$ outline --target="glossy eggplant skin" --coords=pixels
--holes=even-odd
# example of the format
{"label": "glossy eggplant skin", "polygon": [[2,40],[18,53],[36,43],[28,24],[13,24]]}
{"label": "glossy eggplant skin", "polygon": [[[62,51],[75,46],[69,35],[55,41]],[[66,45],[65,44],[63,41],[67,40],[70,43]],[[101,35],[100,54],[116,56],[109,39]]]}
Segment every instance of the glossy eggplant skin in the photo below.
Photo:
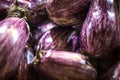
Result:
{"label": "glossy eggplant skin", "polygon": [[89,4],[91,1],[92,0],[76,0],[78,1],[74,0],[60,0],[62,1],[58,0],[48,0],[47,4],[46,8],[47,6],[47,11],[49,15],[49,18],[58,25],[63,26],[67,26],[72,25],[81,24],[83,23],[85,18],[86,18],[87,12],[88,12]]}
{"label": "glossy eggplant skin", "polygon": [[87,62],[87,57],[85,57],[85,56],[78,53],[68,52],[64,51],[48,50],[45,54],[40,61],[40,63],[35,66],[37,71],[39,71],[40,74],[41,72],[41,71],[51,78],[53,79],[51,80],[95,80],[97,73],[96,75],[96,71],[89,62],[88,60]]}
{"label": "glossy eggplant skin", "polygon": [[120,37],[119,39],[120,35],[119,37],[120,31],[119,33],[120,29],[120,26],[119,28],[117,21],[118,23],[117,15],[118,17],[118,13],[116,9],[115,0],[94,0],[91,5],[90,10],[89,8],[89,12],[85,21],[82,27],[80,34],[80,39],[81,49],[93,57],[98,58],[102,58],[108,56],[112,51],[113,49],[114,51],[115,47],[119,45]]}
{"label": "glossy eggplant skin", "polygon": [[51,29],[55,27],[59,27],[57,25],[50,21],[45,21],[45,22],[37,26],[37,28],[38,29],[34,30],[33,34],[34,32],[34,36],[35,40],[39,40],[42,36],[42,35]]}
{"label": "glossy eggplant skin", "polygon": [[58,28],[56,27],[48,31],[44,34],[43,35],[40,39],[38,45],[40,48],[40,50],[46,50],[53,49],[66,51],[70,51],[74,52],[78,46],[78,36],[76,31],[72,28]]}
{"label": "glossy eggplant skin", "polygon": [[47,0],[17,0],[17,4],[18,4],[25,7],[26,8],[30,9],[31,10],[37,9],[36,8],[36,7],[42,4],[47,3]]}
{"label": "glossy eggplant skin", "polygon": [[31,80],[30,71],[30,64],[31,64],[34,57],[34,54],[31,48],[27,46],[25,50],[20,59],[20,63],[17,76],[17,80]]}
{"label": "glossy eggplant skin", "polygon": [[27,58],[27,54],[25,53],[23,53],[21,58],[20,59],[20,63],[17,76],[17,80],[28,80],[29,75],[28,74],[29,66],[28,68]]}
{"label": "glossy eggplant skin", "polygon": [[31,31],[31,36],[29,38],[28,42],[32,47],[35,52],[37,50],[37,46],[40,39],[46,32],[55,27],[56,27],[58,26],[49,20],[46,21],[38,25],[36,25],[30,24],[30,31],[31,29],[30,33]]}
{"label": "glossy eggplant skin", "polygon": [[3,80],[8,78],[15,73],[19,65],[19,61],[23,52],[24,49],[29,36],[29,31],[27,23],[22,19],[14,17],[9,17],[11,18],[7,18],[1,21],[0,24],[0,70],[1,74],[0,75],[0,79]]}

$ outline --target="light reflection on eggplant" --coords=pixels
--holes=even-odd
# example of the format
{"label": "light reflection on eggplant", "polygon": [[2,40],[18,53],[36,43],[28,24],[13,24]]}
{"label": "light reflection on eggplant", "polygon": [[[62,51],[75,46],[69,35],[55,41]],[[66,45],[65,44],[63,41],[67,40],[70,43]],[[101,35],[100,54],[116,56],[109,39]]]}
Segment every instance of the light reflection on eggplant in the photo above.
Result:
{"label": "light reflection on eggplant", "polygon": [[0,0],[0,10],[3,9],[9,8],[8,7],[16,2],[16,0]]}
{"label": "light reflection on eggplant", "polygon": [[30,75],[29,71],[30,73],[30,64],[32,64],[32,61],[34,57],[34,54],[31,48],[27,46],[23,54],[22,55],[21,60],[20,58],[20,63],[17,76],[17,80],[31,80],[28,78],[31,78]]}
{"label": "light reflection on eggplant", "polygon": [[78,36],[76,31],[72,28],[59,28],[55,27],[57,28],[52,28],[52,29],[48,31],[44,34],[43,35],[40,39],[38,43],[38,45],[40,48],[40,50],[45,50],[54,49],[58,50],[73,51],[74,52],[78,46],[79,45],[78,40]]}
{"label": "light reflection on eggplant", "polygon": [[120,27],[118,25],[118,16],[117,18],[118,12],[116,8],[115,1],[116,0],[112,0],[112,2],[109,1],[111,0],[94,0],[91,5],[91,6],[87,15],[87,17],[82,27],[80,34],[80,39],[81,49],[90,55],[95,58],[104,58],[108,56],[109,55],[111,55],[112,51],[119,45],[120,41]]}
{"label": "light reflection on eggplant", "polygon": [[[29,36],[28,34],[29,32],[27,23],[22,19],[13,17],[9,17],[11,18],[7,18],[1,21],[0,24],[0,45],[1,43],[0,48],[0,70],[1,74],[0,75],[0,79],[6,79],[13,75],[17,70],[19,65],[19,61],[21,57],[23,50],[24,49]],[[17,36],[14,36],[15,35]]]}
{"label": "light reflection on eggplant", "polygon": [[47,50],[41,60],[40,63],[39,62],[36,66],[35,64],[35,68],[39,73],[43,72],[42,73],[51,78],[53,79],[51,80],[94,80],[96,79],[96,75],[97,75],[96,71],[89,62],[87,57],[85,57],[85,56],[78,53],[74,53],[65,51],[48,50]]}

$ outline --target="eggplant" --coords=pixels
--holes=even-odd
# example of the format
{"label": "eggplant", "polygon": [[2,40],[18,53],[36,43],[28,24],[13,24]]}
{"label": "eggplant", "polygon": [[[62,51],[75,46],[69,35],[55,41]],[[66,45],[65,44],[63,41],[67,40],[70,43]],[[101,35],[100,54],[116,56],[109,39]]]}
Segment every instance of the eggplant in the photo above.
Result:
{"label": "eggplant", "polygon": [[22,6],[31,10],[32,10],[36,9],[36,7],[42,4],[48,3],[47,2],[47,0],[17,0],[17,4],[21,5]]}
{"label": "eggplant", "polygon": [[24,49],[27,41],[29,37],[29,29],[27,24],[25,20],[21,18],[11,17],[9,18],[7,18],[1,21],[0,22],[0,45],[1,43],[0,48],[0,70],[1,74],[0,75],[0,79],[3,80],[8,78],[14,74],[16,74],[19,64],[20,59]]}
{"label": "eggplant", "polygon": [[89,3],[90,5],[91,0],[76,0],[78,1],[74,0],[61,0],[63,1],[57,0],[48,0],[46,8],[47,8],[47,11],[50,19],[58,25],[63,26],[70,26],[78,24],[82,25],[85,19],[89,8]]}
{"label": "eggplant", "polygon": [[59,50],[70,51],[75,52],[77,47],[79,46],[78,40],[78,36],[77,31],[72,28],[58,28],[56,27],[48,31],[44,34],[43,35],[40,39],[38,43],[38,48],[39,46],[40,50],[45,50],[54,49]]}
{"label": "eggplant", "polygon": [[81,50],[82,50],[92,57],[94,58],[101,59],[102,59],[108,56],[109,55],[111,55],[112,51],[118,46],[120,42],[119,43],[120,39],[120,26],[118,24],[119,20],[118,22],[118,12],[115,4],[115,0],[93,0],[93,1],[90,7],[88,14],[84,23],[81,30],[80,35],[80,40]]}
{"label": "eggplant", "polygon": [[48,20],[48,16],[46,8],[46,3],[41,3],[43,4],[38,5],[33,8],[32,8],[31,12],[32,10],[35,14],[34,18],[30,20],[29,19],[29,23],[36,25],[37,24],[42,23],[47,20]]}
{"label": "eggplant", "polygon": [[48,19],[46,8],[46,6],[47,0],[17,0],[17,4],[19,4],[19,5],[24,7],[28,9],[33,12],[34,12],[35,15],[34,18],[28,21],[29,23],[35,25],[41,23],[46,20]]}
{"label": "eggplant", "polygon": [[33,31],[35,32],[33,32],[35,40],[36,40],[40,39],[43,34],[51,29],[55,27],[59,27],[57,25],[50,21],[46,21],[43,23],[38,25],[36,30]]}
{"label": "eggplant", "polygon": [[49,77],[53,79],[51,80],[94,80],[96,79],[96,75],[97,75],[96,71],[93,67],[89,62],[87,57],[81,54],[72,52],[62,51],[52,50],[48,50],[44,53],[46,54],[41,58],[39,63],[35,65],[35,69],[40,73],[42,73],[47,74],[45,75]]}
{"label": "eggplant", "polygon": [[3,9],[9,8],[8,7],[16,2],[16,0],[1,0],[0,3],[0,10]]}
{"label": "eggplant", "polygon": [[[32,47],[31,47],[27,44],[25,49],[20,60],[20,63],[17,75],[13,76],[15,77],[14,80],[44,80],[41,75],[40,77],[38,74],[39,73],[35,71],[37,70],[34,69],[33,61],[35,56],[33,51]],[[12,78],[8,79],[11,80],[11,79]]]}
{"label": "eggplant", "polygon": [[52,22],[48,20],[48,21],[43,22],[42,24],[36,25],[30,24],[31,31],[29,32],[31,32],[31,36],[29,38],[28,42],[32,47],[34,51],[35,49],[35,52],[38,44],[39,39],[44,35],[42,34],[44,34],[51,29],[55,27],[57,27],[57,25]]}
{"label": "eggplant", "polygon": [[30,76],[30,72],[29,74],[30,68],[30,64],[31,64],[34,57],[34,56],[33,52],[31,48],[27,46],[23,54],[22,55],[21,60],[20,58],[20,63],[17,75],[17,80],[29,80]]}
{"label": "eggplant", "polygon": [[17,0],[17,4],[18,4],[26,8],[32,7],[31,6],[30,1],[32,0]]}

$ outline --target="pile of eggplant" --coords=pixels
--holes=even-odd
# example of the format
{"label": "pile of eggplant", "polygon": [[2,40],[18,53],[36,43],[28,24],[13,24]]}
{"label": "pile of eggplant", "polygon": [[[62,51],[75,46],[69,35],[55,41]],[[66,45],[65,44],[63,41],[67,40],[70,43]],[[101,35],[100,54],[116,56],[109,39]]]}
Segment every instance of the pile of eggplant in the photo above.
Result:
{"label": "pile of eggplant", "polygon": [[0,80],[120,80],[120,0],[0,0]]}

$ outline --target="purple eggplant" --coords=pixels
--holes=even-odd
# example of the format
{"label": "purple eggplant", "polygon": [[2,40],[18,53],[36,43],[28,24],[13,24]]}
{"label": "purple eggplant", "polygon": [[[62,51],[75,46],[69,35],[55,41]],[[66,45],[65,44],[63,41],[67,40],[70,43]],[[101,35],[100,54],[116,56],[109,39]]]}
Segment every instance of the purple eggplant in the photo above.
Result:
{"label": "purple eggplant", "polygon": [[[35,71],[33,63],[34,57],[34,53],[32,48],[27,44],[24,52],[22,55],[21,60],[20,58],[20,63],[17,75],[13,76],[16,78],[13,80],[44,80],[42,76],[39,76],[38,72],[36,72],[36,69]],[[11,79],[12,78],[8,79],[11,80]]]}
{"label": "purple eggplant", "polygon": [[89,64],[88,58],[81,54],[77,53],[63,51],[49,50],[45,52],[45,54],[37,65],[35,65],[36,70],[40,73],[42,72],[51,78],[53,79],[51,80],[94,80],[96,79],[96,75],[97,75],[96,71],[90,63]]}
{"label": "purple eggplant", "polygon": [[17,4],[18,4],[26,8],[28,8],[32,6],[30,2],[30,0],[17,0]]}
{"label": "purple eggplant", "polygon": [[85,21],[82,27],[80,34],[80,41],[81,49],[85,52],[93,57],[98,58],[102,58],[106,57],[111,54],[114,49],[119,45],[120,39],[120,27],[118,25],[118,16],[117,18],[118,14],[117,9],[115,4],[115,0],[93,0],[93,1],[89,10],[89,12]]}
{"label": "purple eggplant", "polygon": [[57,27],[57,25],[50,21],[47,21],[43,23],[38,26],[36,30],[34,30],[34,37],[36,40],[40,39],[41,36],[46,32],[55,27]]}
{"label": "purple eggplant", "polygon": [[0,45],[1,43],[0,48],[0,70],[1,74],[0,75],[0,79],[3,80],[10,77],[12,75],[16,72],[19,65],[19,62],[24,49],[29,36],[29,31],[28,26],[24,19],[13,17],[9,17],[11,18],[7,18],[1,21],[0,24]]}
{"label": "purple eggplant", "polygon": [[30,75],[29,71],[30,69],[30,67],[29,67],[32,62],[32,61],[34,57],[34,55],[32,49],[28,47],[27,46],[24,54],[23,52],[21,59],[20,58],[20,63],[17,76],[17,80],[29,80],[30,76],[29,73]]}
{"label": "purple eggplant", "polygon": [[30,25],[31,30],[30,33],[31,31],[31,36],[29,38],[28,42],[32,47],[35,51],[36,49],[36,47],[38,44],[39,39],[41,38],[43,34],[44,34],[51,29],[57,26],[57,24],[56,26],[53,22],[49,21],[45,21],[44,23],[37,25]]}
{"label": "purple eggplant", "polygon": [[29,23],[34,24],[38,24],[43,22],[47,20],[48,20],[48,15],[46,9],[46,4],[45,3],[34,7],[31,11],[32,11],[36,14],[33,19],[30,20]]}
{"label": "purple eggplant", "polygon": [[89,6],[89,2],[90,4],[91,0],[76,0],[78,1],[74,0],[61,0],[63,1],[57,0],[48,0],[47,5],[47,12],[48,10],[49,17],[52,21],[61,26],[66,26],[79,24],[83,24],[84,20],[86,17],[88,10]]}
{"label": "purple eggplant", "polygon": [[41,50],[46,50],[53,49],[60,50],[71,51],[75,51],[78,46],[78,39],[77,32],[72,28],[54,28],[48,31],[41,37],[39,41],[38,46],[40,49]]}
{"label": "purple eggplant", "polygon": [[18,4],[25,7],[26,8],[30,9],[31,10],[37,9],[36,8],[37,6],[47,3],[47,0],[17,0],[17,4]]}
{"label": "purple eggplant", "polygon": [[16,2],[16,0],[0,0],[0,10],[3,9],[9,8],[8,7]]}
{"label": "purple eggplant", "polygon": [[47,0],[17,0],[17,3],[22,6],[30,10],[31,11],[33,11],[35,15],[33,19],[29,20],[29,24],[30,23],[34,25],[38,24],[48,19],[46,8],[46,6]]}

